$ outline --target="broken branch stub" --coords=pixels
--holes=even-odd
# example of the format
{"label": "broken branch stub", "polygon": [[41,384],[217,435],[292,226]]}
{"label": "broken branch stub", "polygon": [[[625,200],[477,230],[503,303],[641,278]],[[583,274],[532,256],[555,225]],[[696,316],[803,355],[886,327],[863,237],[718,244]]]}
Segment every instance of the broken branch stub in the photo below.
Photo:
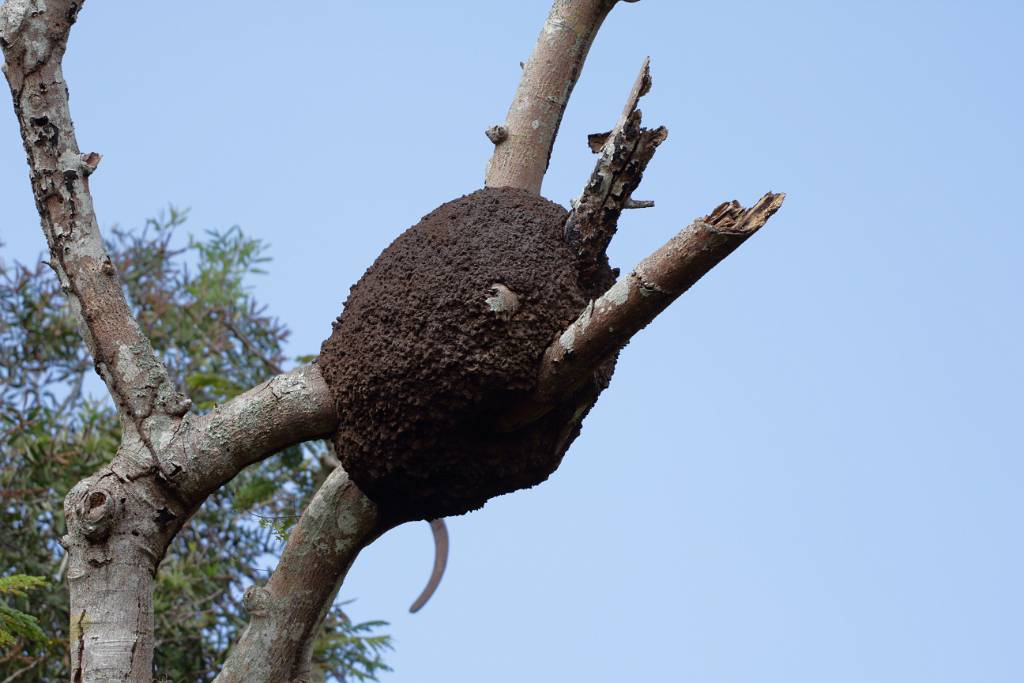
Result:
{"label": "broken branch stub", "polygon": [[644,260],[597,299],[590,302],[577,317],[546,350],[541,361],[536,391],[528,398],[509,408],[496,426],[500,431],[513,432],[547,415],[555,407],[586,389],[588,383],[601,382],[607,371],[607,365],[638,331],[648,324],[671,303],[766,223],[782,205],[785,195],[780,193],[768,193],[749,209],[743,209],[736,201],[723,203],[707,216],[697,220]]}
{"label": "broken branch stub", "polygon": [[623,210],[651,206],[653,202],[633,201],[632,196],[657,148],[667,138],[668,130],[663,127],[648,129],[641,126],[642,113],[637,109],[639,99],[651,89],[650,60],[646,58],[630,92],[622,112],[614,128],[607,133],[588,136],[588,144],[601,153],[589,180],[579,198],[573,202],[573,209],[565,224],[565,238],[577,252],[580,271],[580,283],[589,296],[596,296],[612,285],[606,251],[617,229],[617,222]]}

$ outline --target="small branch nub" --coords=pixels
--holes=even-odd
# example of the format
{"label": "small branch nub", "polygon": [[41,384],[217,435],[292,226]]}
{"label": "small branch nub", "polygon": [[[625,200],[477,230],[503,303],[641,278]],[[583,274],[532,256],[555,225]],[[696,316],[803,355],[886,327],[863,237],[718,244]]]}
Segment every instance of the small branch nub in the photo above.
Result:
{"label": "small branch nub", "polygon": [[86,176],[91,175],[97,168],[102,158],[101,154],[94,152],[80,155],[83,166],[83,171]]}
{"label": "small branch nub", "polygon": [[622,209],[634,209],[651,208],[655,206],[655,202],[652,200],[635,200],[631,198],[627,198],[624,203]]}
{"label": "small branch nub", "polygon": [[503,125],[498,124],[490,127],[486,129],[485,134],[494,145],[497,145],[504,141],[508,138],[508,129]]}
{"label": "small branch nub", "polygon": [[252,585],[244,592],[242,600],[242,605],[248,614],[254,617],[267,615],[271,609],[273,600],[268,590],[263,586]]}

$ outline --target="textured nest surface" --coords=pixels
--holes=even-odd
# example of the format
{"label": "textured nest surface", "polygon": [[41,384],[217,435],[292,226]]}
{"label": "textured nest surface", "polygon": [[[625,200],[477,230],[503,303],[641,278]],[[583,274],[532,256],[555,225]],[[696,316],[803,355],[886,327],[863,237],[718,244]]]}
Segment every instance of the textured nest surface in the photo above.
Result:
{"label": "textured nest surface", "polygon": [[[446,203],[406,231],[387,248],[353,288],[329,339],[322,346],[319,363],[338,406],[340,425],[335,441],[343,466],[356,483],[391,516],[403,519],[427,519],[463,513],[482,506],[490,497],[537,484],[552,473],[579,430],[578,399],[513,433],[499,433],[492,426],[505,407],[534,390],[541,354],[561,330],[577,316],[587,302],[578,286],[575,257],[561,236],[567,212],[558,205],[523,190],[490,187]],[[519,298],[516,313],[491,310],[496,284],[504,285]],[[583,410],[588,409],[596,393],[588,386]]]}

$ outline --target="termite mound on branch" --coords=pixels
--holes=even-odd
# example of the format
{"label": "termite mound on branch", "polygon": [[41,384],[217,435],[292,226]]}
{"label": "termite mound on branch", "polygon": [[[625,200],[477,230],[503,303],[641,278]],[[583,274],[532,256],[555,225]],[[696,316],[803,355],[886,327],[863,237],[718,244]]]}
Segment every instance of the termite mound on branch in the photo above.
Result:
{"label": "termite mound on branch", "polygon": [[489,498],[540,483],[557,468],[566,449],[579,432],[580,422],[610,378],[613,360],[573,394],[542,417],[510,432],[498,428],[505,410],[531,395],[536,387],[540,360],[546,348],[588,303],[578,281],[577,255],[563,237],[567,213],[562,207],[523,189],[485,188],[442,205],[394,240],[353,288],[329,339],[322,346],[319,364],[336,402],[340,422],[335,441],[343,465],[356,484],[394,520],[432,519],[464,513],[482,506]]}

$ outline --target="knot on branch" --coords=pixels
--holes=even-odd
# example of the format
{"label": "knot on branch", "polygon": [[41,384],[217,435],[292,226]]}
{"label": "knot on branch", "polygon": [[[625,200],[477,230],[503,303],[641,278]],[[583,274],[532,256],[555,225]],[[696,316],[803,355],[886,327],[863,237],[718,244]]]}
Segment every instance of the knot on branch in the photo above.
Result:
{"label": "knot on branch", "polygon": [[273,597],[267,589],[261,586],[252,585],[243,593],[242,604],[247,613],[253,616],[264,616],[268,614],[272,608],[274,603]]}
{"label": "knot on branch", "polygon": [[87,489],[80,497],[75,508],[76,517],[83,534],[90,542],[97,543],[102,542],[109,537],[120,511],[120,507],[116,498],[108,489],[97,486]]}

